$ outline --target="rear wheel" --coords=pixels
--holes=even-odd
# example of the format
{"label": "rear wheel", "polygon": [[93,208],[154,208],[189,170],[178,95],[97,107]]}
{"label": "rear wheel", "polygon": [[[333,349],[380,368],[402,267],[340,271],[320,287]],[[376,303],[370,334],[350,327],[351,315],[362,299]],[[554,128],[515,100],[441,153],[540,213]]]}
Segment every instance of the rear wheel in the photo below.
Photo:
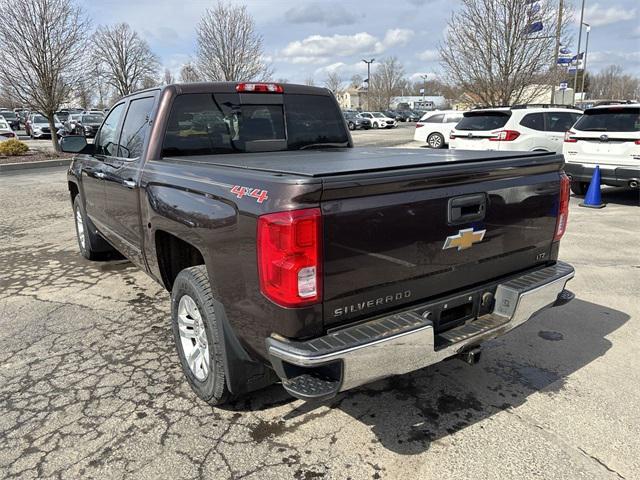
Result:
{"label": "rear wheel", "polygon": [[353,122],[349,122],[348,125],[349,130],[353,131],[354,129],[355,131],[355,124]]}
{"label": "rear wheel", "polygon": [[173,285],[171,296],[172,306],[172,324],[175,342],[183,371],[192,390],[203,400],[211,405],[219,405],[231,400],[232,396],[227,387],[223,360],[221,331],[214,305],[212,293],[205,265],[201,265],[182,270],[178,275]]}
{"label": "rear wheel", "polygon": [[580,196],[584,196],[586,193],[588,189],[589,184],[587,182],[573,181],[572,181],[570,186],[571,190],[575,195]]}
{"label": "rear wheel", "polygon": [[444,138],[441,134],[437,133],[432,133],[428,136],[427,140],[427,143],[431,148],[438,149],[442,148],[444,145]]}

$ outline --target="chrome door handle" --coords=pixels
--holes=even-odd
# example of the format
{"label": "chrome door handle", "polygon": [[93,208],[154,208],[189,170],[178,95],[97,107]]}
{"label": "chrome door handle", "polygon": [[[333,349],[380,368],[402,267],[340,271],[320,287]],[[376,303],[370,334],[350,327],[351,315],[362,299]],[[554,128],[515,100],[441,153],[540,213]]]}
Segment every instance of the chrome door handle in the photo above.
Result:
{"label": "chrome door handle", "polygon": [[94,174],[96,178],[103,179],[105,178],[106,174],[102,172],[95,172],[95,174]]}
{"label": "chrome door handle", "polygon": [[136,184],[136,182],[131,180],[124,180],[123,183],[124,186],[131,189],[135,188]]}

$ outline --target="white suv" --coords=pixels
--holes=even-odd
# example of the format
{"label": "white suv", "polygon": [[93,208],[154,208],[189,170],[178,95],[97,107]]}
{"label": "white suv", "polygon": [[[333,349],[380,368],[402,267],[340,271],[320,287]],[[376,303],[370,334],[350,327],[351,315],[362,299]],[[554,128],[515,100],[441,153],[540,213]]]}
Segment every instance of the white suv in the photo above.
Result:
{"label": "white suv", "polygon": [[359,115],[371,121],[371,125],[373,129],[382,128],[396,128],[397,124],[396,120],[388,117],[381,112],[364,112]]}
{"label": "white suv", "polygon": [[565,170],[572,180],[571,189],[577,195],[584,195],[596,165],[600,166],[602,184],[614,186],[624,186],[638,189],[640,185],[640,104],[624,104],[595,107],[585,110],[584,114],[565,136],[563,151],[566,163]]}
{"label": "white suv", "polygon": [[442,148],[448,144],[450,134],[452,130],[463,117],[464,112],[454,110],[431,111],[422,116],[416,124],[416,129],[414,135],[414,140],[427,143],[432,148]]}
{"label": "white suv", "polygon": [[556,107],[531,107],[523,106],[472,110],[465,113],[463,118],[451,132],[449,144],[451,149],[512,151],[548,151],[562,154],[564,135],[582,114],[580,110]]}

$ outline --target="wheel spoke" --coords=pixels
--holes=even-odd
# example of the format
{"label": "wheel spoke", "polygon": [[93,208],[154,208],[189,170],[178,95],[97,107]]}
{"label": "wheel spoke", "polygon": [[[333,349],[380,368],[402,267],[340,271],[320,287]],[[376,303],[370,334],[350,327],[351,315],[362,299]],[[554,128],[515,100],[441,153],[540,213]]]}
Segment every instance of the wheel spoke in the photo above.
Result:
{"label": "wheel spoke", "polygon": [[187,363],[188,363],[193,373],[196,374],[197,370],[196,366],[198,360],[201,355],[201,352],[199,348],[194,348],[190,354],[187,359]]}
{"label": "wheel spoke", "polygon": [[182,325],[180,325],[179,328],[180,336],[185,339],[196,339],[197,337],[196,333],[195,332],[192,328]]}

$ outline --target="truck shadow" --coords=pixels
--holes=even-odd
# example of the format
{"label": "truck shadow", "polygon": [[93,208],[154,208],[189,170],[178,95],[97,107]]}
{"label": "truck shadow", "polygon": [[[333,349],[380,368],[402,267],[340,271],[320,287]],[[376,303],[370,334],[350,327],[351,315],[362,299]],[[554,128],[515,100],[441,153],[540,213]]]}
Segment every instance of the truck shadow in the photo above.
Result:
{"label": "truck shadow", "polygon": [[[455,359],[405,375],[384,380],[341,394],[327,405],[332,409],[339,409],[368,426],[382,446],[396,453],[410,455],[424,452],[433,443],[500,412],[515,408],[525,403],[530,395],[537,392],[552,396],[563,390],[568,376],[605,354],[613,344],[605,337],[619,328],[630,318],[627,314],[599,305],[576,299],[565,306],[545,311],[519,328],[500,338],[486,343],[480,363],[473,367]],[[235,405],[236,410],[262,410],[291,403],[276,386],[263,391],[259,401],[255,396],[250,405]],[[313,420],[322,414],[314,412],[320,405],[297,403],[284,417],[285,423],[295,423],[295,427]]]}

